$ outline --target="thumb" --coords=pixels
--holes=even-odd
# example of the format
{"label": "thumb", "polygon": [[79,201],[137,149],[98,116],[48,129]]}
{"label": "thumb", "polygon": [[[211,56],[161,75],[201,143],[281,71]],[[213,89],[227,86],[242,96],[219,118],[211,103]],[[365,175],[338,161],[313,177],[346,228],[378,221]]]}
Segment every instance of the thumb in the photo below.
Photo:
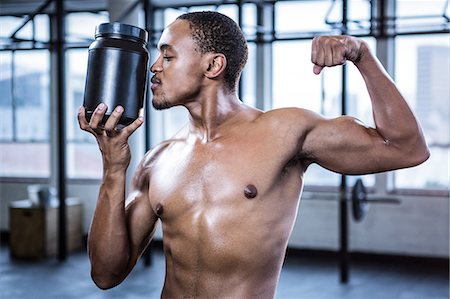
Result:
{"label": "thumb", "polygon": [[315,64],[313,68],[313,71],[315,75],[319,75],[323,68],[324,67]]}

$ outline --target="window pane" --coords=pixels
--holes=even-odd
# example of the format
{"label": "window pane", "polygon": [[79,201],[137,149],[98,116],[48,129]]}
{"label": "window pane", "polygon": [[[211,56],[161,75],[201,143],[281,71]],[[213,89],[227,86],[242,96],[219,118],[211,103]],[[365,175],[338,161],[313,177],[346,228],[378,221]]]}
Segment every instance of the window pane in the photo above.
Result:
{"label": "window pane", "polygon": [[257,29],[256,20],[256,5],[252,4],[244,4],[242,7],[242,12],[243,18],[241,21],[242,25],[242,29],[247,39],[254,38],[255,38]]}
{"label": "window pane", "polygon": [[417,167],[396,172],[395,179],[396,188],[416,188],[447,189],[450,183],[449,175],[450,137],[449,127],[450,119],[450,97],[449,84],[450,80],[449,69],[450,64],[449,57],[450,48],[448,34],[438,35],[404,36],[396,38],[396,80],[399,87],[420,120],[425,136],[431,151],[431,157],[427,162]]}
{"label": "window pane", "polygon": [[104,12],[98,13],[71,13],[66,16],[66,27],[67,33],[66,42],[78,42],[83,41],[90,40],[94,39],[95,29],[96,26],[102,23],[109,23],[109,18],[108,13]]}
{"label": "window pane", "polygon": [[236,22],[237,22],[238,15],[237,6],[235,5],[218,5],[220,6],[212,5],[207,6],[193,6],[188,9],[184,8],[173,9],[175,8],[168,8],[164,10],[164,28],[173,22],[174,22],[177,17],[183,14],[188,12],[207,11],[216,11],[228,16]]}
{"label": "window pane", "polygon": [[[32,39],[33,29],[33,22],[35,27],[35,37],[37,41],[45,42],[49,42],[49,19],[47,15],[39,14],[34,17],[34,21],[29,21],[16,35],[17,38],[28,39]],[[2,16],[0,19],[0,38],[9,38],[19,27],[22,23],[25,17]],[[0,40],[0,45],[2,43]]]}
{"label": "window pane", "polygon": [[2,95],[0,98],[0,140],[3,141],[8,140],[12,140],[13,136],[13,124],[12,95],[12,52],[8,51],[0,51],[0,94]]}
{"label": "window pane", "polygon": [[[317,0],[315,1],[281,1],[276,3],[275,8],[275,26],[277,33],[277,37],[289,37],[289,36],[305,34],[310,36],[314,33],[334,33],[338,34],[341,27],[343,1],[335,1]],[[366,34],[370,32],[370,20],[371,8],[370,1],[366,0],[351,0],[348,5],[348,20],[347,29],[350,34]]]}
{"label": "window pane", "polygon": [[35,35],[36,40],[44,42],[48,42],[49,40],[49,35],[50,31],[49,26],[49,17],[46,15],[37,15],[34,20],[35,24]]}
{"label": "window pane", "polygon": [[370,25],[371,9],[370,0],[355,0],[349,1],[348,10],[348,29],[350,34],[361,34],[370,32]]}
{"label": "window pane", "polygon": [[15,30],[19,27],[22,22],[22,18],[20,17],[6,16],[1,16],[0,19],[0,37],[3,38],[9,38]]}
{"label": "window pane", "polygon": [[248,105],[255,107],[256,103],[256,72],[256,45],[253,43],[249,43],[248,46],[249,52],[247,64],[244,68],[241,80],[242,80],[241,84],[242,84],[243,91],[241,100]]}
{"label": "window pane", "polygon": [[[101,155],[97,144],[93,142],[91,143],[85,143],[69,142],[67,145],[67,178],[80,178],[97,179],[101,179],[103,167]],[[90,136],[93,141],[94,141],[94,137]],[[89,133],[83,132],[87,135]]]}
{"label": "window pane", "polygon": [[[320,113],[325,113],[325,107],[327,111],[339,109],[333,106],[339,105],[338,100],[340,97],[340,72],[335,68],[323,73],[323,77],[314,75],[313,70],[313,66],[310,59],[311,51],[311,40],[299,41],[273,42],[273,108],[288,107],[302,107]],[[325,81],[333,80],[336,84],[330,85],[325,89]]]}
{"label": "window pane", "polygon": [[[67,174],[68,178],[79,178],[100,179],[102,175],[102,162],[100,152],[93,136],[81,130],[78,125],[77,114],[79,107],[83,105],[85,81],[87,69],[88,49],[71,49],[66,51],[66,103],[67,153]],[[95,27],[100,24],[109,22],[109,17],[107,12],[102,12],[98,13],[71,13],[66,18],[68,42],[84,42],[94,39]]]}
{"label": "window pane", "polygon": [[169,8],[164,10],[164,28],[173,22],[174,22],[175,19],[182,14],[188,12],[185,10]]}
{"label": "window pane", "polygon": [[444,12],[448,16],[450,12],[448,2],[447,0],[435,0],[431,1],[427,0],[397,0],[396,7],[396,12],[397,16],[396,21],[396,27],[399,32],[432,30],[434,29],[441,30],[448,27],[448,22],[444,17]]}
{"label": "window pane", "polygon": [[316,1],[293,1],[277,2],[275,6],[275,29],[278,35],[284,35],[299,32],[318,32],[329,31],[333,28],[326,23],[327,12],[329,12],[329,16],[328,21],[333,22],[339,22],[342,8],[342,1],[333,2],[322,0]]}
{"label": "window pane", "polygon": [[49,52],[46,50],[34,50],[32,51],[16,51],[13,58],[14,68],[14,95],[13,99],[15,107],[15,120],[17,140],[22,141],[49,141],[49,113],[50,109],[49,60]]}
{"label": "window pane", "polygon": [[72,49],[66,51],[67,78],[66,83],[66,111],[67,115],[66,119],[67,137],[68,141],[67,154],[67,174],[68,178],[91,178],[100,179],[102,175],[102,165],[101,156],[97,144],[92,136],[79,128],[77,117],[78,108],[83,104],[85,80],[87,69],[88,49]]}
{"label": "window pane", "polygon": [[0,176],[5,177],[50,177],[50,148],[48,143],[0,143]]}
{"label": "window pane", "polygon": [[85,132],[80,130],[76,116],[79,107],[83,105],[85,81],[87,71],[88,49],[71,49],[66,51],[66,90],[67,128],[67,138],[70,140],[87,141],[91,141],[91,138]]}

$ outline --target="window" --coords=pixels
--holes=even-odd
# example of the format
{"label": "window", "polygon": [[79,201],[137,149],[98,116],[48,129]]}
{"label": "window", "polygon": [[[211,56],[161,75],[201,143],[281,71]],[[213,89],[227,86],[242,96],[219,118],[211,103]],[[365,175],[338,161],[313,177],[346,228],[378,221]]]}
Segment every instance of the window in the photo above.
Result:
{"label": "window", "polygon": [[[332,68],[328,69],[318,76],[313,73],[313,66],[310,60],[311,46],[311,40],[303,40],[301,41],[287,41],[275,42],[273,45],[273,99],[272,108],[291,107],[297,107],[307,109],[331,117],[335,117],[340,115],[341,84],[341,71],[337,68]],[[329,171],[315,164],[309,167],[304,179],[305,185],[328,186],[338,186],[340,179],[339,175]]]}
{"label": "window", "polygon": [[83,103],[84,90],[88,53],[87,49],[71,49],[66,51],[67,79],[66,86],[67,136],[68,141],[67,146],[67,178],[101,178],[102,172],[102,162],[100,152],[93,136],[84,131],[80,130],[77,119],[77,113],[78,109]]}
{"label": "window", "polygon": [[[275,4],[275,24],[276,36],[280,38],[308,36],[314,33],[329,34],[340,34],[342,15],[342,1],[314,0],[316,1],[280,1]],[[366,34],[370,32],[370,1],[364,0],[353,0],[348,6],[348,22],[347,29],[353,34]]]}
{"label": "window", "polygon": [[[1,116],[0,123],[0,176],[7,177],[34,177],[45,178],[50,176],[50,128],[49,124],[50,110],[50,52],[45,49],[22,49],[13,50],[1,49],[0,54],[0,112]],[[49,41],[49,18],[45,15],[36,15],[33,21],[29,23],[16,34],[16,38],[45,42]],[[0,16],[0,36],[5,40],[11,36],[23,21],[23,17]],[[5,45],[2,41],[0,45]]]}
{"label": "window", "polygon": [[[313,66],[310,60],[311,54],[311,40],[315,33],[337,34],[341,19],[342,3],[325,1],[289,1],[276,3],[275,20],[276,36],[281,38],[297,36],[299,40],[287,41],[274,41],[273,46],[273,97],[272,108],[289,107],[298,107],[307,109],[331,118],[341,115],[342,71],[340,67],[325,69],[318,77],[312,73]],[[347,74],[347,114],[354,116],[369,125],[373,125],[371,103],[363,79],[353,64],[349,63]],[[337,187],[340,183],[340,175],[332,172],[314,164],[309,167],[305,177],[305,186],[330,186]],[[369,24],[370,14],[370,3],[366,1],[354,1],[350,6],[349,17],[350,21],[349,30],[360,30]],[[362,176],[365,186],[375,186],[375,175]],[[375,39],[365,38],[374,52]],[[357,177],[352,176],[347,179],[348,185],[352,185]]]}
{"label": "window", "polygon": [[81,42],[85,44],[85,48],[70,49],[66,50],[66,112],[67,146],[67,178],[74,178],[100,179],[102,175],[102,164],[101,155],[94,137],[88,133],[79,129],[77,118],[77,113],[80,106],[82,106],[84,98],[84,89],[87,69],[88,51],[88,45],[94,39],[95,27],[102,23],[109,22],[107,13],[102,12],[98,13],[72,13],[68,15],[66,20],[67,26],[67,35],[66,40],[68,44]]}
{"label": "window", "polygon": [[281,1],[276,3],[275,8],[275,29],[278,37],[297,36],[304,34],[310,34],[314,32],[330,32],[334,29],[326,22],[338,22],[340,21],[342,5],[339,0],[335,8],[334,2],[324,0],[320,0],[318,1]]}
{"label": "window", "polygon": [[50,107],[49,64],[49,50],[17,50],[15,51],[2,51],[0,55],[1,63],[0,94],[1,92],[0,109],[3,117],[0,123],[0,136],[2,151],[0,159],[0,175],[12,177],[48,177],[50,173],[49,152],[49,139],[50,135],[49,120]]}
{"label": "window", "polygon": [[420,121],[432,155],[429,160],[420,166],[409,169],[402,170],[395,172],[395,187],[401,189],[447,189],[450,184],[449,174],[450,140],[449,124],[450,120],[450,91],[449,87],[450,77],[450,63],[449,58],[450,48],[448,35],[415,35],[396,37],[396,81],[400,89],[412,107]]}
{"label": "window", "polygon": [[95,28],[96,26],[102,23],[108,23],[109,21],[108,13],[106,12],[93,13],[85,12],[78,13],[71,13],[66,16],[66,42],[70,43],[83,42],[85,43],[94,40]]}
{"label": "window", "polygon": [[396,28],[398,32],[412,32],[410,31],[425,32],[431,30],[441,30],[449,27],[448,18],[450,14],[450,7],[447,0],[435,0],[431,1],[425,0],[397,0],[396,5]]}
{"label": "window", "polygon": [[249,51],[247,63],[243,71],[241,78],[241,85],[242,91],[241,100],[246,104],[255,108],[256,104],[256,45],[253,43],[248,43],[248,51]]}
{"label": "window", "polygon": [[2,51],[0,54],[0,91],[2,95],[0,98],[0,112],[2,116],[0,119],[0,131],[1,141],[9,141],[13,140],[13,122],[12,89],[12,51]]}

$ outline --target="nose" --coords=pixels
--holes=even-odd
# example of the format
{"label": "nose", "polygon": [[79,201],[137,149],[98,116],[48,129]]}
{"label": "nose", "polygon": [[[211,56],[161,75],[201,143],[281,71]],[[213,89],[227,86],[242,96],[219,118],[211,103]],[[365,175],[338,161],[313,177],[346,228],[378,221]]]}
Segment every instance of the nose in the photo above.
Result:
{"label": "nose", "polygon": [[154,73],[161,72],[162,70],[162,64],[161,55],[159,55],[155,62],[153,64],[150,69],[151,72]]}

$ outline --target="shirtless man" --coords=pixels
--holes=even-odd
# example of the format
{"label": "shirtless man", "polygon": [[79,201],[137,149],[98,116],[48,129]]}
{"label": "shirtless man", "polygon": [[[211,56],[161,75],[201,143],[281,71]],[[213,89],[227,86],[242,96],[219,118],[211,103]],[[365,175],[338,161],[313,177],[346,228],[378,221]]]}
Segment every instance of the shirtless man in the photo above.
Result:
{"label": "shirtless man", "polygon": [[89,124],[85,119],[84,109],[80,109],[78,117],[81,128],[96,136],[103,158],[104,173],[88,241],[93,280],[102,289],[114,287],[126,278],[151,240],[158,218],[162,224],[164,249],[166,259],[166,276],[161,296],[165,298],[273,298],[290,234],[296,217],[305,171],[312,162],[334,171],[347,174],[365,174],[418,165],[428,158],[429,152],[419,125],[405,101],[364,41],[348,36],[316,37],[312,44],[313,72],[319,74],[322,68],[343,64],[347,59],[355,64],[364,78],[371,98],[376,128],[366,127],[357,120],[348,116],[326,119],[310,111],[294,108],[280,109],[264,112],[245,105],[237,97],[236,86],[247,57],[247,46],[241,31],[232,20],[217,12],[184,14],[164,30],[158,45],[160,55],[152,66],[153,105],[157,110],[182,105],[190,112],[190,122],[173,138],[155,147],[146,154],[135,173],[131,191],[125,200],[125,174],[131,158],[127,139],[143,122],[142,117],[120,131],[114,129],[124,108],[117,107],[103,128],[98,125],[107,107],[99,104]]}

